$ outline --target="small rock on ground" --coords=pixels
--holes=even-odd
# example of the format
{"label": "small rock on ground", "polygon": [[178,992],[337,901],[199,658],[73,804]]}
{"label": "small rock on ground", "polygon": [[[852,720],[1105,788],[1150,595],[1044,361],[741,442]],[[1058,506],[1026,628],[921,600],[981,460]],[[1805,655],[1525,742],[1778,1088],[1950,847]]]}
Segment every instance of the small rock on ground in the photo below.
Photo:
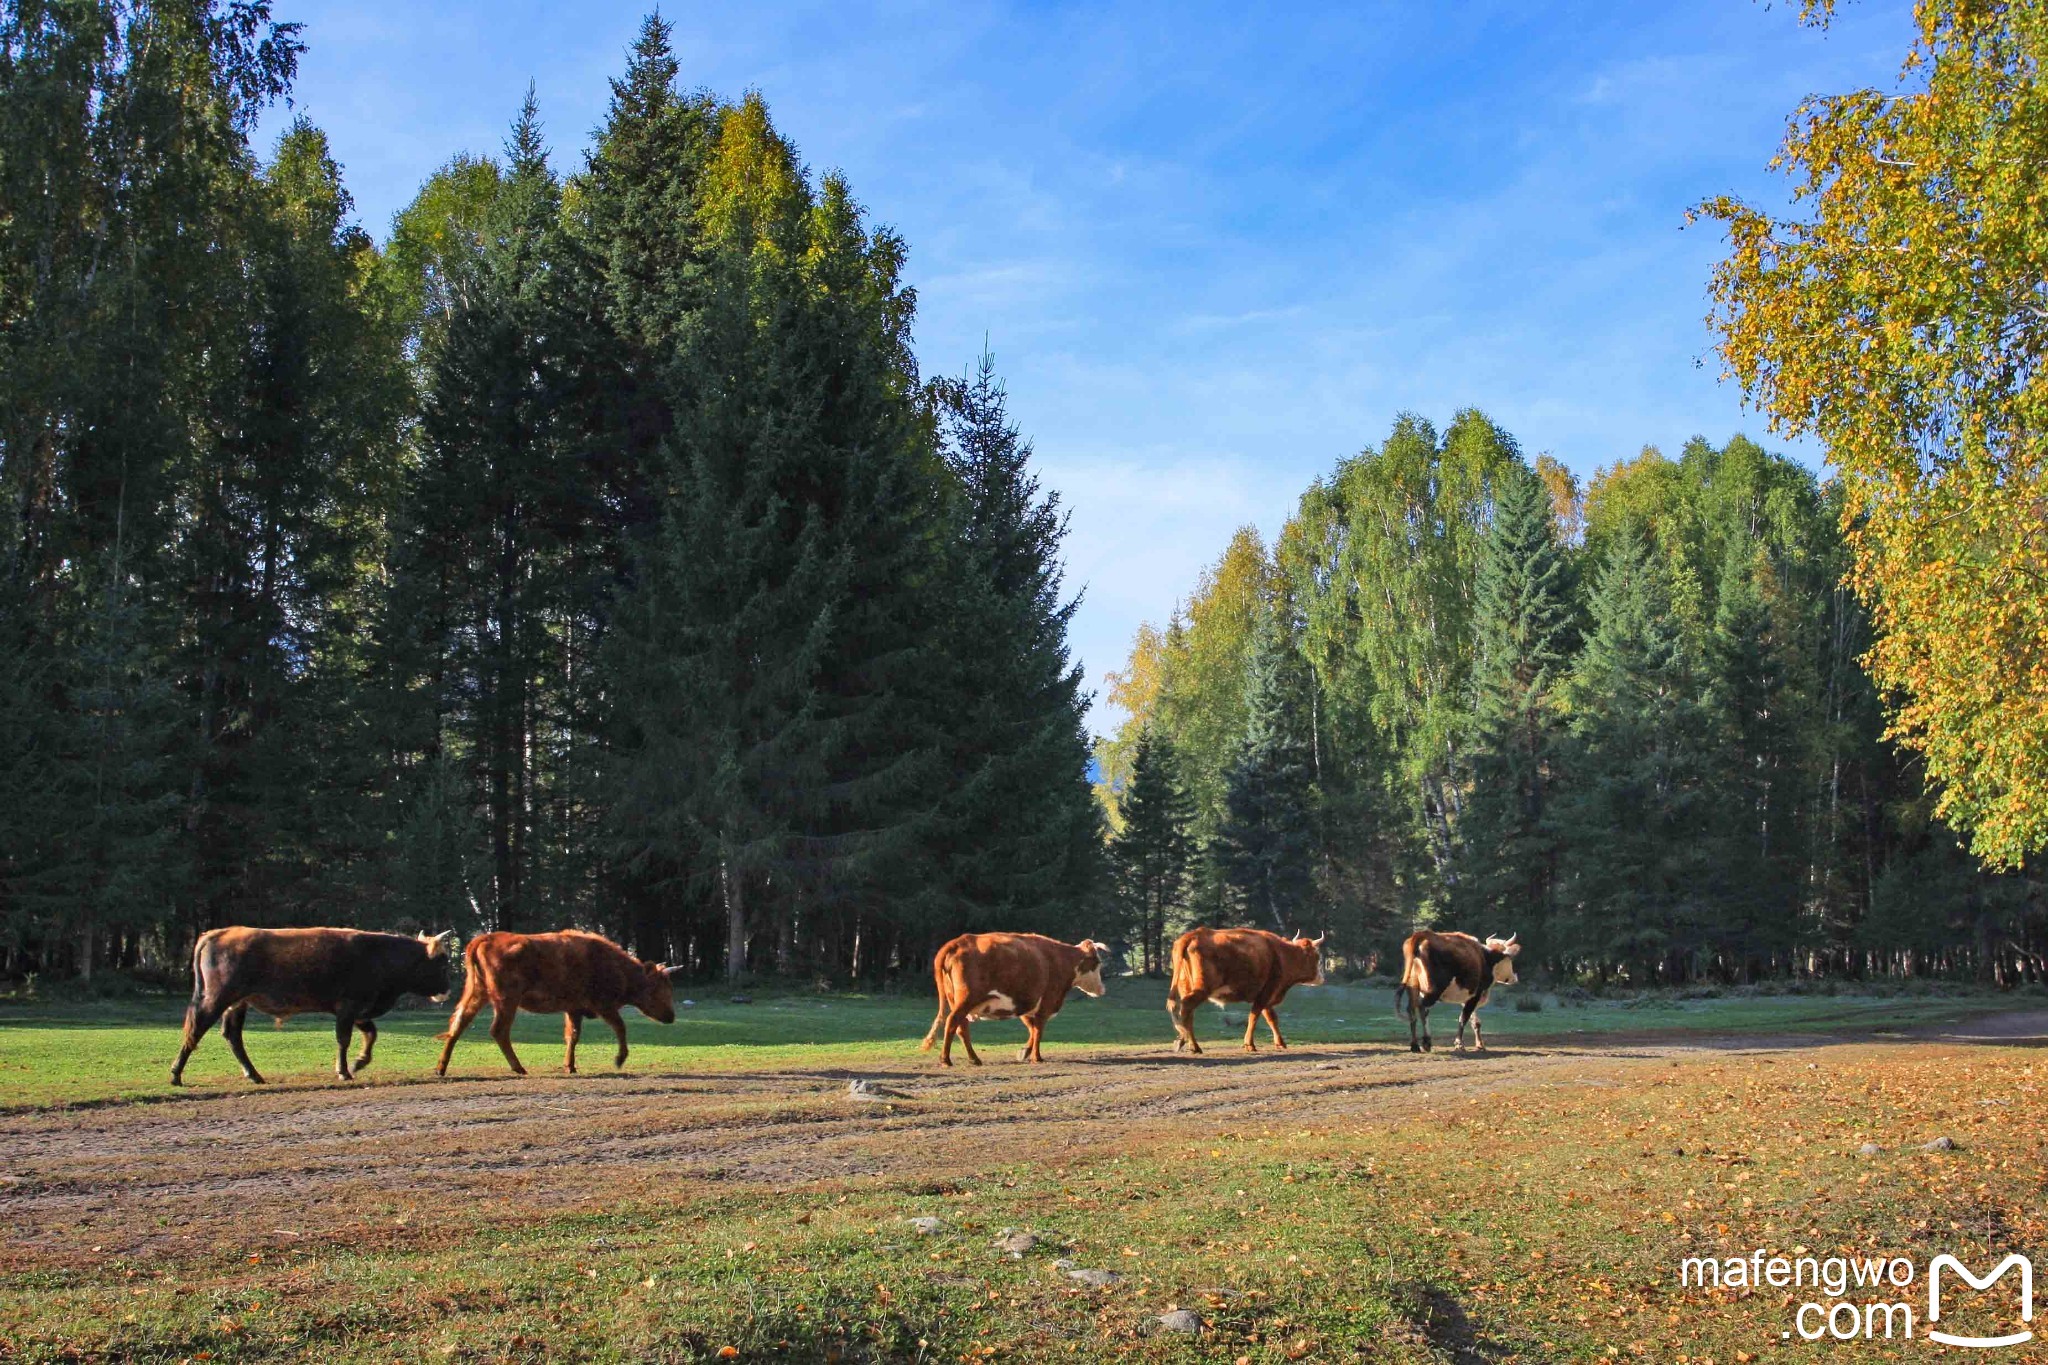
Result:
{"label": "small rock on ground", "polygon": [[937,1234],[947,1229],[943,1220],[934,1216],[917,1216],[904,1219],[918,1234],[927,1236]]}
{"label": "small rock on ground", "polygon": [[906,1094],[864,1079],[857,1078],[849,1081],[846,1094],[849,1099],[861,1101],[880,1101],[897,1100],[909,1098]]}
{"label": "small rock on ground", "polygon": [[1069,1278],[1092,1287],[1106,1287],[1120,1282],[1122,1277],[1116,1272],[1092,1269],[1074,1269],[1067,1272]]}
{"label": "small rock on ground", "polygon": [[1039,1239],[1032,1232],[1005,1228],[995,1242],[996,1247],[1016,1259],[1021,1259],[1035,1248]]}
{"label": "small rock on ground", "polygon": [[1922,1150],[1929,1151],[1952,1151],[1957,1149],[1959,1145],[1952,1137],[1942,1136],[1922,1145]]}
{"label": "small rock on ground", "polygon": [[1161,1330],[1171,1333],[1188,1334],[1197,1334],[1201,1331],[1202,1321],[1196,1313],[1185,1309],[1179,1309],[1161,1315],[1155,1320]]}
{"label": "small rock on ground", "polygon": [[1859,1147],[1858,1156],[1869,1157],[1880,1155],[1883,1150],[1881,1146],[1873,1142],[1866,1142]]}

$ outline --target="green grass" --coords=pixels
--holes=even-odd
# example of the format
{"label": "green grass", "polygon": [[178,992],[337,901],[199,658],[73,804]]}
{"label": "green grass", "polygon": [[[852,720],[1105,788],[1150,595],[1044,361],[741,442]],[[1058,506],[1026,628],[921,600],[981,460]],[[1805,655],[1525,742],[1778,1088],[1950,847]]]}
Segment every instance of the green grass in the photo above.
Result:
{"label": "green grass", "polygon": [[[1680,1258],[1810,1246],[1982,1259],[1993,1247],[2038,1246],[2044,1104],[2030,1051],[1918,1046],[1636,1064],[1597,1094],[1554,1086],[1466,1101],[1417,1122],[1366,1114],[1333,1127],[1245,1121],[1235,1131],[1076,1153],[1036,1153],[967,1181],[772,1190],[686,1187],[658,1206],[508,1225],[478,1214],[299,1251],[61,1265],[0,1276],[0,1356],[28,1361],[353,1361],[1020,1360],[1504,1362],[1646,1360],[1676,1365],[1810,1359],[1818,1348],[1788,1338],[1790,1298],[1702,1294],[1675,1284]],[[1041,1232],[1049,1246],[1019,1262],[998,1257],[989,1242],[1007,1224]],[[1205,1322],[1196,1340],[1147,1333],[1155,1315],[1190,1306]],[[1122,1277],[1105,1289],[1078,1286],[1051,1262],[1058,1254]],[[1852,1359],[1925,1357],[1925,1342],[1849,1346]],[[1958,1151],[1931,1155],[1916,1148],[1931,1131],[1958,1135]],[[945,1220],[938,1235],[918,1236],[904,1220],[927,1213]],[[1877,1160],[1854,1154],[1866,1138],[1885,1146]]]}
{"label": "green grass", "polygon": [[[850,1067],[907,1060],[932,1020],[930,999],[907,995],[757,995],[755,1004],[731,1005],[723,991],[704,991],[673,1025],[660,1025],[627,1011],[632,1071],[736,1070],[798,1066]],[[1548,995],[1539,1013],[1512,1009],[1519,987],[1503,990],[1484,1016],[1491,1045],[1511,1048],[1516,1040],[1680,1031],[1739,1034],[1865,1032],[1937,1024],[2021,1002],[2013,996],[1966,992],[1936,995],[1745,995],[1686,1000],[1658,996],[1570,1005]],[[0,1108],[155,1097],[173,1093],[165,1081],[179,1041],[184,1000],[165,996],[78,1005],[0,1000]],[[1106,1044],[1171,1047],[1162,982],[1117,978],[1101,1001],[1072,996],[1047,1033],[1048,1057],[1063,1047]],[[1384,982],[1296,989],[1280,1012],[1290,1043],[1406,1043]],[[253,1016],[244,1037],[255,1065],[273,1082],[332,1081],[332,1019],[308,1014],[276,1028]],[[381,1022],[382,1037],[366,1083],[430,1077],[447,1011],[437,1008],[394,1011]],[[562,1060],[560,1016],[523,1015],[514,1037],[529,1070],[556,1069]],[[217,1031],[201,1042],[185,1072],[188,1088],[246,1085]],[[504,1063],[489,1038],[487,1011],[458,1044],[450,1074],[503,1075]],[[1243,1011],[1205,1008],[1196,1021],[1200,1037],[1229,1045],[1242,1028]],[[610,1031],[595,1021],[585,1026],[578,1064],[588,1071],[610,1069]],[[1014,1022],[977,1025],[977,1045],[985,1051],[1016,1047],[1024,1033]],[[1454,1007],[1442,1006],[1431,1015],[1435,1034],[1447,1043],[1457,1018]]]}

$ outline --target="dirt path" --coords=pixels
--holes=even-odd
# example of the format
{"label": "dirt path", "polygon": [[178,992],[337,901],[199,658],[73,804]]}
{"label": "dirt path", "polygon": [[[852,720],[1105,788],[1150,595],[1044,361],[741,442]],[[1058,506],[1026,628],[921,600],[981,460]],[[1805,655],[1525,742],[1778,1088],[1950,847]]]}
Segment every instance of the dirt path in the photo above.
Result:
{"label": "dirt path", "polygon": [[[0,1266],[46,1265],[105,1256],[176,1256],[318,1244],[432,1240],[452,1214],[511,1221],[696,1196],[721,1187],[855,1181],[941,1182],[1020,1161],[1057,1162],[1107,1148],[1280,1125],[1295,1128],[1440,1115],[1504,1089],[1622,1086],[1646,1068],[1826,1046],[1841,1040],[1739,1038],[1534,1044],[1482,1055],[1412,1055],[1383,1045],[1319,1046],[1253,1057],[1220,1048],[1198,1059],[1126,1048],[1064,1048],[1043,1067],[1021,1067],[1008,1049],[987,1049],[990,1065],[943,1072],[913,1051],[901,1067],[732,1073],[595,1075],[232,1091],[182,1100],[0,1115]],[[849,1100],[846,1082],[857,1075],[904,1095],[886,1105]],[[1996,1038],[2027,1038],[2046,1015]]]}

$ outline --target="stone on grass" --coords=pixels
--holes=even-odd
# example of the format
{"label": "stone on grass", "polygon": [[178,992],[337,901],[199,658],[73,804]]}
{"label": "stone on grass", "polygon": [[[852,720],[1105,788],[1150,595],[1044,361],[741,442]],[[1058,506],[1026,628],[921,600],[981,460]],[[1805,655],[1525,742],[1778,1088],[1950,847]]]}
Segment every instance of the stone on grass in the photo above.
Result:
{"label": "stone on grass", "polygon": [[1036,1235],[1027,1230],[1004,1228],[998,1236],[995,1242],[996,1247],[1015,1259],[1021,1259],[1031,1252],[1037,1245],[1039,1240]]}
{"label": "stone on grass", "polygon": [[910,1098],[906,1093],[863,1079],[858,1078],[849,1080],[846,1093],[848,1099],[865,1102],[883,1102]]}
{"label": "stone on grass", "polygon": [[919,1235],[930,1236],[945,1231],[947,1226],[943,1220],[937,1217],[928,1215],[911,1217],[904,1219]]}
{"label": "stone on grass", "polygon": [[1070,1279],[1092,1287],[1107,1287],[1120,1282],[1122,1278],[1118,1273],[1106,1270],[1089,1268],[1068,1270],[1067,1274]]}
{"label": "stone on grass", "polygon": [[1866,1142],[1859,1147],[1857,1155],[1864,1157],[1872,1157],[1882,1154],[1883,1148],[1875,1142]]}
{"label": "stone on grass", "polygon": [[1155,1320],[1161,1330],[1171,1333],[1186,1334],[1198,1334],[1202,1327],[1201,1318],[1194,1312],[1184,1309],[1178,1309],[1161,1315]]}
{"label": "stone on grass", "polygon": [[1957,1150],[1960,1145],[1951,1137],[1944,1135],[1926,1143],[1922,1144],[1922,1150],[1943,1152]]}

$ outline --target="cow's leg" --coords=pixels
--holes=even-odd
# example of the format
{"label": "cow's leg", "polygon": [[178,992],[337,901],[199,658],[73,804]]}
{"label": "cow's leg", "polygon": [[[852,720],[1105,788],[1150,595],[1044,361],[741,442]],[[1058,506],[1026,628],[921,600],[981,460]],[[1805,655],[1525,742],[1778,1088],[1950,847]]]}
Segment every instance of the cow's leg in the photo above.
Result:
{"label": "cow's leg", "polygon": [[1421,1023],[1421,1049],[1426,1052],[1433,1050],[1433,1041],[1429,1026],[1429,1011],[1438,1001],[1440,993],[1432,993],[1421,998],[1417,1005]]}
{"label": "cow's leg", "polygon": [[1476,1000],[1466,1006],[1464,1018],[1469,1021],[1471,1026],[1475,1051],[1484,1051],[1483,1035],[1478,1014],[1478,1002]]}
{"label": "cow's leg", "polygon": [[1247,1028],[1243,1046],[1246,1051],[1257,1052],[1254,1034],[1261,1011],[1255,1004],[1250,1010],[1247,1022]]}
{"label": "cow's leg", "polygon": [[[186,1011],[181,1049],[171,1070],[170,1081],[173,1086],[182,1085],[182,1072],[191,1054],[204,1036],[222,1016],[222,1011],[216,1002],[191,1003]],[[244,1070],[249,1070],[245,1061]]]}
{"label": "cow's leg", "polygon": [[1266,1007],[1256,1013],[1263,1016],[1267,1024],[1277,1050],[1286,1050],[1287,1046],[1281,1033],[1274,1010],[1270,1007]]}
{"label": "cow's leg", "polygon": [[981,1065],[981,1060],[972,1045],[968,1022],[971,1008],[964,1000],[951,1011],[947,1024],[945,1042],[942,1048],[942,1063],[950,1067],[950,1051],[953,1038],[957,1035],[971,1063],[975,1065]]}
{"label": "cow's leg", "polygon": [[265,1079],[255,1069],[246,1052],[243,1042],[243,1030],[248,1008],[245,1003],[225,1011],[222,1017],[222,1033],[247,1078],[254,1083],[263,1084]]}
{"label": "cow's leg", "polygon": [[378,1037],[378,1030],[374,1021],[366,1019],[357,1019],[356,1026],[363,1036],[363,1050],[353,1063],[353,1068],[358,1073],[370,1064]]}
{"label": "cow's leg", "polygon": [[345,1081],[353,1079],[348,1057],[348,1050],[354,1030],[354,1021],[346,1006],[342,1006],[337,1011],[335,1027],[337,1049],[336,1070],[338,1077]]}
{"label": "cow's leg", "polygon": [[497,1043],[513,1071],[522,1076],[527,1074],[512,1047],[512,1027],[518,1011],[516,1005],[506,1001],[494,1005],[494,1016],[490,1031],[492,1037]]}
{"label": "cow's leg", "polygon": [[621,1014],[617,1008],[600,1011],[600,1016],[612,1029],[616,1037],[618,1046],[614,1061],[615,1069],[622,1068],[628,1055],[626,1028]]}
{"label": "cow's leg", "polygon": [[474,1019],[481,1006],[481,998],[473,999],[466,994],[451,1017],[447,1031],[441,1037],[445,1044],[435,1069],[437,1075],[444,1076],[457,1040]]}
{"label": "cow's leg", "polygon": [[1192,1026],[1193,1019],[1201,1004],[1206,1003],[1208,995],[1198,991],[1177,1001],[1169,999],[1168,1012],[1177,1032],[1176,1053],[1184,1050],[1200,1055],[1202,1051]]}
{"label": "cow's leg", "polygon": [[1042,1062],[1041,1042],[1043,1030],[1043,1023],[1033,1016],[1027,1015],[1021,1018],[1028,1031],[1027,1041],[1020,1052],[1020,1061]]}
{"label": "cow's leg", "polygon": [[565,1060],[565,1070],[572,1075],[576,1072],[575,1054],[581,1031],[581,1017],[574,1011],[567,1011],[564,1016]]}

